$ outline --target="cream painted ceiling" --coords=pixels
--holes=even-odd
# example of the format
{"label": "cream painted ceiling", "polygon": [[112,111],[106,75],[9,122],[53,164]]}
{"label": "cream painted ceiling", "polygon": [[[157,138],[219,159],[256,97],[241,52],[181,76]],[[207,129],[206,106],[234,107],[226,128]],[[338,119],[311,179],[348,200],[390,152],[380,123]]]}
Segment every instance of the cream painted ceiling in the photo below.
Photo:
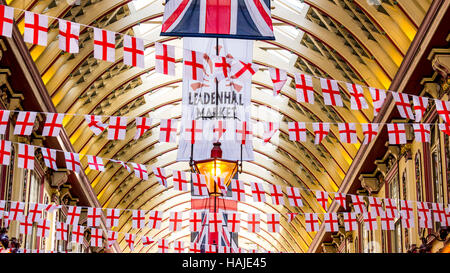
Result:
{"label": "cream painted ceiling", "polygon": [[[316,96],[316,103],[312,105],[297,103],[292,81],[293,73],[299,72],[386,89],[389,87],[432,0],[304,0],[273,0],[272,15],[276,40],[254,42],[254,63],[279,67],[288,71],[290,77],[280,96],[274,99],[267,71],[258,71],[253,78],[252,101],[252,119],[261,119],[261,114],[279,116],[281,123],[279,137],[267,146],[255,144],[255,161],[244,163],[240,178],[246,181],[258,181],[264,183],[268,194],[268,183],[314,190],[337,191],[360,145],[339,143],[337,128],[333,125],[330,136],[320,145],[314,145],[311,133],[305,143],[289,142],[286,121],[367,122],[373,118],[373,108],[362,111],[349,111],[349,95],[343,86],[345,108],[324,106],[320,96]],[[154,73],[154,42],[164,42],[182,48],[182,39],[159,36],[163,10],[162,0],[125,1],[121,0],[79,0],[80,4],[71,5],[72,0],[9,0],[8,5],[18,8],[139,37],[145,39],[146,69],[127,67],[122,62],[122,36],[117,36],[116,49],[116,61],[112,63],[96,60],[93,56],[93,30],[81,26],[80,53],[68,54],[58,49],[58,25],[55,19],[50,20],[49,42],[47,47],[27,45],[58,112],[104,115],[141,116],[179,118],[181,114],[181,63],[177,64],[176,78]],[[134,140],[134,120],[129,118],[127,140],[109,141],[104,134],[97,137],[88,129],[81,116],[74,116],[64,119],[64,125],[76,152],[173,169],[190,170],[187,162],[176,162],[177,144],[158,143],[159,123],[155,123],[151,130],[138,140]],[[188,211],[190,207],[190,193],[160,187],[152,174],[148,181],[141,181],[115,164],[108,163],[106,172],[100,173],[88,170],[86,157],[81,159],[101,206],[111,208],[174,211]],[[270,201],[262,205],[249,202],[238,204],[244,223],[248,213],[282,213],[282,228],[279,234],[268,233],[262,216],[261,234],[247,232],[245,222],[239,236],[240,247],[289,252],[306,252],[314,234],[306,232],[302,215],[291,223],[287,223],[286,212],[323,212],[311,193],[304,191],[304,208],[272,205]],[[183,222],[183,231],[171,234],[168,230],[168,221],[163,221],[162,230],[132,230],[130,212],[121,215],[119,231],[189,242],[190,237],[188,221]],[[156,245],[145,247],[139,242],[133,252],[156,252]],[[15,17],[23,31],[23,13],[16,10]],[[121,235],[118,241],[123,252],[130,251]],[[359,142],[363,133],[358,132]],[[319,87],[315,79],[314,86]],[[370,94],[365,90],[366,98]],[[247,200],[251,199],[249,191]]]}

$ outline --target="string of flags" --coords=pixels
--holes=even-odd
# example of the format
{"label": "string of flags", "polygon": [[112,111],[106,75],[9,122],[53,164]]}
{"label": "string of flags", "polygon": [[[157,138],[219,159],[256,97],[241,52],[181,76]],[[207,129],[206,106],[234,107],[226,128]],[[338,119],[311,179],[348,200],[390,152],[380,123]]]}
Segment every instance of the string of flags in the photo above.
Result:
{"label": "string of flags", "polygon": [[[48,18],[58,19],[59,29],[59,49],[69,53],[79,53],[78,41],[80,33],[80,26],[93,29],[94,35],[93,45],[94,51],[94,58],[109,62],[115,62],[116,35],[124,36],[123,49],[123,61],[126,65],[144,68],[144,39],[73,22],[50,16],[35,13],[21,9],[0,5],[0,35],[11,38],[14,19],[14,9],[24,12],[24,42],[43,46],[47,46]],[[294,73],[296,100],[302,103],[314,104],[314,90],[312,78],[319,78],[324,105],[343,107],[343,102],[339,82],[344,84],[350,97],[350,109],[355,110],[369,109],[369,105],[364,95],[363,86],[369,89],[374,108],[374,115],[376,116],[385,100],[387,92],[391,92],[398,110],[402,118],[407,118],[419,122],[428,106],[429,98],[405,94],[331,79],[327,79],[300,73]],[[259,65],[235,59],[231,56],[215,56],[211,57],[202,52],[183,49],[184,55],[183,61],[184,71],[192,80],[202,81],[208,65],[214,72],[215,77],[219,80],[237,80],[241,77],[253,76],[259,69]],[[174,76],[176,59],[174,46],[155,42],[155,72]],[[267,67],[273,84],[274,95],[278,95],[287,81],[287,71],[272,67]],[[435,100],[438,113],[447,124],[450,122],[450,104],[446,101]],[[413,107],[411,108],[409,96],[412,97]]]}
{"label": "string of flags", "polygon": [[[351,195],[353,212],[322,213],[287,213],[287,220],[290,224],[298,214],[304,214],[303,224],[307,232],[317,232],[322,224],[327,232],[337,232],[341,223],[346,231],[353,231],[358,230],[360,222],[369,230],[375,230],[379,229],[378,223],[381,222],[381,230],[394,230],[396,221],[400,219],[403,228],[413,228],[415,224],[413,201],[367,196],[368,202],[367,204],[363,196]],[[132,252],[138,242],[136,234],[107,230],[107,234],[103,234],[103,229],[99,228],[102,218],[106,219],[106,228],[111,229],[119,226],[119,219],[122,210],[117,208],[101,208],[87,207],[86,221],[86,226],[79,225],[81,209],[86,207],[76,206],[66,206],[67,210],[65,222],[55,221],[56,240],[73,242],[79,244],[83,243],[85,231],[90,228],[90,247],[111,247],[118,239],[118,234],[123,234],[125,241]],[[184,212],[170,211],[167,220],[169,222],[168,229],[171,233],[181,231],[183,221],[188,221],[190,232],[199,232],[206,226],[210,232],[240,232],[241,222],[247,222],[247,232],[260,233],[261,217],[260,213],[248,213],[247,220],[241,219],[241,214],[237,212],[209,212],[205,209],[204,211],[192,210],[188,219],[183,218]],[[3,222],[4,227],[8,227],[12,221],[18,221],[20,234],[31,235],[34,226],[36,226],[36,236],[42,238],[48,238],[52,226],[49,220],[44,218],[44,211],[50,213],[62,208],[62,205],[31,203],[0,200],[0,218]],[[431,209],[426,202],[416,202],[420,228],[432,228],[435,221],[447,227],[450,223],[450,207],[445,208],[442,203],[432,203]],[[161,229],[164,212],[155,210],[132,210],[131,220],[133,229]],[[163,238],[156,240],[146,235],[140,237],[143,247],[158,243],[158,252],[165,253],[169,251],[169,241]],[[266,218],[267,232],[276,233],[280,232],[280,214],[274,213],[267,213]],[[328,192],[316,192],[317,201],[327,210],[328,198]],[[173,241],[174,252],[185,253],[184,241]],[[334,196],[336,201],[345,208],[347,207],[346,194],[339,193]],[[223,248],[218,252],[241,252],[246,251],[223,246],[213,246],[217,248]],[[198,242],[192,242],[189,251],[199,254],[201,246]],[[10,203],[8,212],[6,208],[6,203]],[[208,244],[205,249],[213,249]],[[319,220],[319,215],[323,215],[323,219]],[[252,186],[252,191],[259,189]],[[223,225],[227,229],[222,230]],[[27,203],[28,210],[25,209]]]}

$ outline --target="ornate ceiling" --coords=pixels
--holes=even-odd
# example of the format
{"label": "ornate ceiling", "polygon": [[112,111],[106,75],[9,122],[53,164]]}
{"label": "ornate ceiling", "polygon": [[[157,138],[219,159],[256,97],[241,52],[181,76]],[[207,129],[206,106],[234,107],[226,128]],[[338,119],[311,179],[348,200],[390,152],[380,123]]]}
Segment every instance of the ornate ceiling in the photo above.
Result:
{"label": "ornate ceiling", "polygon": [[[142,116],[179,118],[181,114],[181,64],[177,65],[177,77],[170,77],[154,73],[154,42],[163,41],[181,48],[182,39],[159,36],[163,10],[162,0],[129,1],[117,0],[79,0],[80,4],[71,5],[72,0],[9,0],[8,4],[14,7],[139,37],[146,39],[146,69],[132,68],[122,63],[122,36],[117,36],[116,62],[112,63],[96,60],[93,56],[93,32],[85,27],[81,28],[79,54],[68,54],[58,49],[58,25],[56,19],[50,19],[49,43],[47,47],[27,45],[58,112],[104,115]],[[276,41],[255,41],[253,62],[286,69],[292,79],[293,73],[299,72],[386,89],[388,88],[432,0],[305,0],[303,4],[298,0],[273,0],[272,14]],[[288,140],[286,122],[281,124],[279,138],[267,146],[255,145],[255,162],[244,162],[241,179],[285,186],[292,186],[315,190],[337,191],[361,143],[344,145],[338,141],[337,127],[333,126],[327,140],[320,145],[314,145],[311,133],[306,143],[295,143]],[[141,181],[115,164],[107,163],[107,172],[100,173],[87,169],[87,158],[81,158],[86,173],[103,207],[171,211],[187,211],[190,207],[190,194],[160,187],[153,174],[147,181]],[[158,142],[159,122],[139,140],[134,140],[133,119],[129,119],[127,140],[109,141],[104,134],[97,137],[89,130],[81,117],[68,116],[64,121],[65,128],[76,151],[81,153],[163,167],[188,170],[187,162],[176,162],[177,145]],[[325,107],[320,96],[316,97],[316,104],[300,104],[295,101],[296,97],[292,82],[285,86],[281,95],[274,99],[267,71],[259,71],[253,78],[252,111],[254,120],[261,119],[261,113],[278,112],[281,121],[364,122],[373,119],[373,108],[361,112],[349,110],[349,95],[342,85],[346,108]],[[238,204],[244,220],[247,213],[282,213],[282,228],[279,234],[268,233],[263,222],[259,234],[247,232],[245,223],[239,235],[240,247],[290,252],[306,252],[314,234],[305,231],[302,216],[287,224],[286,212],[323,212],[311,193],[303,192],[305,205],[302,209],[272,205],[269,201],[261,206],[250,202]],[[189,225],[185,220],[182,232],[170,234],[167,221],[163,222],[161,230],[144,229],[139,232],[131,228],[131,212],[121,216],[119,231],[173,240],[183,239],[189,241]],[[135,252],[156,252],[156,246],[144,247],[140,242],[135,248]],[[15,16],[23,32],[23,13],[16,12]],[[129,251],[121,235],[118,240],[122,250]],[[180,49],[176,54],[181,57]],[[359,132],[360,142],[363,135]]]}

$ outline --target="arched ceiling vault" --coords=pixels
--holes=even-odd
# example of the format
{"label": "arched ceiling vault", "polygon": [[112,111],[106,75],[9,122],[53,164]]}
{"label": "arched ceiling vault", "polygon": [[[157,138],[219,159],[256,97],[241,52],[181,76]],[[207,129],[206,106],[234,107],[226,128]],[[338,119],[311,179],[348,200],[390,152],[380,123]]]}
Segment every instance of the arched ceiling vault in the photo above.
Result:
{"label": "arched ceiling vault", "polygon": [[[298,72],[387,89],[391,82],[432,0],[382,0],[380,5],[370,5],[368,0],[305,0],[303,5],[299,0],[273,0],[272,13],[276,41],[255,41],[253,61],[264,66],[275,66],[288,71],[289,79],[280,96],[274,99],[267,71],[259,71],[253,78],[252,103],[252,120],[259,121],[258,110],[273,109],[280,115],[281,126],[278,138],[263,147],[259,132],[255,136],[255,162],[245,162],[240,177],[246,181],[260,181],[266,184],[288,185],[313,190],[337,191],[360,145],[362,133],[358,132],[359,143],[353,145],[340,143],[336,126],[332,126],[330,136],[320,145],[313,145],[312,127],[308,125],[308,142],[295,143],[288,140],[287,121],[326,122],[367,122],[373,119],[373,108],[362,111],[349,111],[349,93],[342,84],[345,108],[324,106],[319,89],[320,83],[315,78],[316,104],[297,104],[292,75]],[[95,137],[83,121],[83,116],[67,116],[63,123],[76,152],[175,169],[189,170],[188,163],[176,161],[177,144],[158,143],[159,117],[180,119],[181,111],[181,63],[177,64],[177,77],[170,77],[154,73],[154,43],[163,41],[181,48],[182,39],[159,36],[163,10],[162,0],[145,1],[101,0],[81,1],[81,5],[70,5],[68,0],[8,0],[8,4],[14,7],[139,37],[145,39],[146,55],[146,70],[125,66],[122,61],[122,36],[117,36],[116,62],[110,63],[93,59],[93,32],[82,25],[80,37],[80,51],[77,55],[60,52],[57,42],[58,27],[56,19],[50,19],[49,43],[47,47],[27,45],[58,112],[104,115],[149,116],[154,117],[154,126],[141,139],[134,140],[133,119],[129,119],[126,139],[122,141],[109,141],[104,134]],[[302,222],[303,216],[298,217],[291,223],[287,223],[286,212],[323,212],[311,193],[303,192],[305,207],[275,206],[269,201],[256,207],[247,191],[247,201],[239,205],[244,223],[238,240],[242,247],[291,252],[306,252],[314,234],[306,232]],[[128,209],[189,211],[190,194],[160,187],[152,174],[147,181],[140,181],[116,164],[108,163],[104,174],[88,170],[86,158],[82,158],[82,163],[101,204],[105,207]],[[245,227],[246,213],[281,213],[283,219],[281,234],[267,233],[263,215],[260,234],[249,233]],[[146,234],[155,238],[189,239],[188,224],[184,223],[182,231],[173,235],[168,232],[167,223],[163,223],[162,230],[141,230],[138,235]],[[131,228],[130,211],[121,216],[118,232],[139,232]],[[147,247],[137,244],[135,251],[156,252],[154,244]],[[15,17],[23,31],[23,12],[16,12]],[[120,248],[129,251],[121,237]],[[371,95],[365,89],[366,98]]]}

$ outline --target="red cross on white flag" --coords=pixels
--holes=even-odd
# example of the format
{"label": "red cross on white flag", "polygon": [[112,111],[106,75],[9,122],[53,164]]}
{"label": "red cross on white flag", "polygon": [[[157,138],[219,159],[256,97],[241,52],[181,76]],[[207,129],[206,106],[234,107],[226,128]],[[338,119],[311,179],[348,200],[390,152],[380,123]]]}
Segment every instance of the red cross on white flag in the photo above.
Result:
{"label": "red cross on white flag", "polygon": [[130,251],[134,251],[134,245],[136,237],[136,235],[131,233],[125,233],[124,236],[125,236],[125,240],[127,244],[128,248],[129,246]]}
{"label": "red cross on white flag", "polygon": [[9,141],[4,140],[0,140],[0,164],[3,165],[8,165],[10,164],[11,150],[11,142]]}
{"label": "red cross on white flag", "polygon": [[4,200],[0,200],[0,219],[2,219],[4,215],[5,211],[6,202]]}
{"label": "red cross on white flag", "polygon": [[334,198],[335,201],[338,202],[339,205],[345,209],[346,209],[346,194],[342,193],[335,193]]}
{"label": "red cross on white flag", "polygon": [[157,211],[153,210],[149,212],[149,219],[148,226],[153,229],[160,229],[162,218],[163,213],[161,211]]}
{"label": "red cross on white flag", "polygon": [[262,183],[252,182],[251,183],[251,189],[254,203],[255,202],[266,202],[265,191]]}
{"label": "red cross on white flag", "polygon": [[415,140],[418,142],[430,142],[430,124],[422,123],[418,124],[413,124],[413,128],[415,137]]}
{"label": "red cross on white flag", "polygon": [[432,210],[435,222],[439,222],[441,225],[442,226],[446,227],[448,223],[447,222],[446,215],[446,211],[442,203],[432,203]]}
{"label": "red cross on white flag", "polygon": [[330,128],[330,124],[328,123],[324,123],[320,122],[318,123],[314,123],[312,124],[314,133],[315,135],[315,142],[313,142],[317,145],[320,144],[325,137],[329,134]]}
{"label": "red cross on white flag", "polygon": [[222,193],[223,196],[226,196],[227,194],[227,187],[224,183],[224,178],[222,177],[213,177],[215,182],[216,182],[216,184],[219,188],[221,193]]}
{"label": "red cross on white flag", "polygon": [[120,209],[116,208],[109,208],[105,211],[107,211],[106,220],[106,225],[108,228],[117,227],[119,223],[120,211]]}
{"label": "red cross on white flag", "polygon": [[184,130],[183,134],[184,138],[186,141],[190,141],[191,144],[195,144],[197,141],[201,141],[203,138],[202,120],[190,120],[185,122]]}
{"label": "red cross on white flag", "polygon": [[209,213],[208,221],[209,223],[209,232],[218,232],[220,231],[223,224],[223,218],[222,213]]}
{"label": "red cross on white flag", "polygon": [[387,124],[387,127],[389,139],[389,144],[393,145],[400,144],[405,144],[407,140],[406,137],[406,133],[405,124],[393,123],[395,124]]}
{"label": "red cross on white flag", "polygon": [[173,170],[173,174],[172,178],[173,182],[173,187],[175,190],[182,191],[187,191],[189,182],[187,179],[187,177],[186,172],[175,170]]}
{"label": "red cross on white flag", "polygon": [[14,13],[14,8],[3,5],[0,5],[0,35],[11,38],[12,36],[13,21]]}
{"label": "red cross on white flag", "polygon": [[30,203],[28,209],[28,213],[27,218],[32,222],[38,222],[41,218],[44,204]]}
{"label": "red cross on white flag", "polygon": [[169,231],[173,232],[177,231],[181,231],[181,227],[183,220],[183,213],[181,212],[176,212],[172,211],[170,212],[169,223]]}
{"label": "red cross on white flag", "polygon": [[184,76],[189,79],[197,81],[202,81],[205,67],[204,69],[204,53],[196,51],[185,49],[184,48],[183,65],[184,63],[183,70]]}
{"label": "red cross on white flag", "polygon": [[175,253],[183,253],[185,249],[184,244],[184,242],[179,240],[175,241],[174,242],[174,246],[173,248]]}
{"label": "red cross on white flag", "polygon": [[277,185],[271,184],[269,188],[270,190],[270,194],[272,198],[272,203],[275,205],[284,205],[284,199],[282,189],[280,185]]}
{"label": "red cross on white flag", "polygon": [[194,193],[194,195],[200,196],[204,196],[208,195],[208,190],[206,182],[206,178],[205,175],[196,173],[192,173],[192,185]]}
{"label": "red cross on white flag", "polygon": [[93,247],[102,247],[103,245],[103,229],[91,228],[91,239],[90,246]]}
{"label": "red cross on white flag", "polygon": [[50,220],[44,219],[40,219],[38,220],[37,229],[37,236],[41,238],[48,238],[49,236],[50,228],[51,228],[50,224]]}
{"label": "red cross on white flag", "polygon": [[66,165],[67,169],[71,170],[77,173],[79,173],[81,170],[81,165],[79,157],[79,154],[75,153],[68,152],[64,152]]}
{"label": "red cross on white flag", "polygon": [[401,214],[401,218],[402,222],[401,223],[402,227],[410,229],[415,227],[415,221],[414,217],[408,218],[404,213],[406,212],[402,211]]}
{"label": "red cross on white flag", "polygon": [[222,120],[218,120],[214,122],[213,132],[214,142],[219,142],[222,137],[226,131],[226,121]]}
{"label": "red cross on white flag", "polygon": [[177,127],[178,121],[173,119],[161,119],[160,124],[160,137],[159,141],[162,142],[176,143],[176,139]]}
{"label": "red cross on white flag", "polygon": [[298,214],[299,213],[288,213],[286,214],[288,219],[288,223],[291,223],[295,218]]}
{"label": "red cross on white flag", "polygon": [[115,116],[111,116],[109,120],[108,131],[108,139],[113,140],[121,140],[125,139],[127,126],[127,117]]}
{"label": "red cross on white flag", "polygon": [[61,205],[57,205],[53,203],[49,204],[43,204],[43,206],[44,210],[50,213],[53,213],[56,209],[60,209],[62,207]]}
{"label": "red cross on white flag", "polygon": [[230,232],[240,232],[240,214],[238,213],[228,213],[227,218],[227,227]]}
{"label": "red cross on white flag", "polygon": [[268,232],[276,233],[280,232],[280,215],[278,214],[266,214],[267,218],[266,222],[267,224]]}
{"label": "red cross on white flag", "polygon": [[381,212],[383,212],[382,203],[381,199],[377,197],[371,196],[369,196],[368,199],[369,200],[370,212],[375,216],[381,216]]}
{"label": "red cross on white flag", "polygon": [[288,122],[289,140],[294,141],[298,141],[305,142],[306,140],[306,124],[303,122]]}
{"label": "red cross on white flag", "polygon": [[0,110],[0,135],[4,135],[6,133],[6,129],[8,125],[9,119],[10,111],[6,110]]}
{"label": "red cross on white flag", "polygon": [[401,117],[403,118],[407,118],[413,120],[414,120],[414,116],[411,107],[408,95],[403,93],[392,92],[393,97],[396,105]]}
{"label": "red cross on white flag", "polygon": [[358,229],[358,221],[356,217],[356,214],[352,212],[346,212],[348,213],[343,213],[343,215],[344,227],[345,231],[354,231]]}
{"label": "red cross on white flag", "polygon": [[48,19],[48,17],[44,15],[33,13],[25,10],[24,34],[24,42],[30,43],[42,46],[47,46]]}
{"label": "red cross on white flag", "polygon": [[132,168],[133,166],[135,176],[142,180],[148,180],[148,173],[147,169],[145,165],[131,162]]}
{"label": "red cross on white flag", "polygon": [[195,243],[191,242],[189,250],[190,253],[201,253],[201,249],[199,244],[197,243]]}
{"label": "red cross on white flag", "polygon": [[232,179],[231,182],[232,199],[237,201],[244,202],[245,202],[245,194],[244,181],[240,180]]}
{"label": "red cross on white flag", "polygon": [[64,223],[60,222],[56,222],[56,239],[62,241],[67,241],[68,233],[68,225]]}
{"label": "red cross on white flag", "polygon": [[62,123],[64,118],[64,114],[56,113],[46,113],[46,121],[45,121],[42,133],[43,136],[51,136],[56,137],[59,135],[60,131],[63,128]]}
{"label": "red cross on white flag", "polygon": [[336,80],[332,80],[328,79],[320,78],[321,87],[323,95],[324,103],[326,105],[340,106],[342,108],[343,104],[338,84]]}
{"label": "red cross on white flag", "polygon": [[66,224],[74,226],[78,224],[81,213],[81,207],[72,206],[68,206],[67,210],[66,223]]}
{"label": "red cross on white flag", "polygon": [[96,28],[94,28],[94,58],[101,60],[110,62],[114,62],[115,60],[115,34],[114,32]]}
{"label": "red cross on white flag", "polygon": [[103,161],[101,157],[94,156],[88,155],[87,155],[88,163],[89,168],[92,170],[101,171],[99,172],[103,172],[105,171]]}
{"label": "red cross on white flag", "polygon": [[262,136],[263,138],[263,142],[266,143],[270,142],[270,141],[274,134],[278,131],[279,127],[279,125],[278,123],[270,122],[265,122],[263,123],[264,127],[264,132]]}
{"label": "red cross on white flag", "polygon": [[232,58],[229,58],[221,56],[215,56],[214,61],[214,74],[218,81],[220,81],[224,79],[229,78],[231,74],[231,68],[233,60]]}
{"label": "red cross on white flag", "polygon": [[133,66],[136,67],[143,68],[145,67],[144,60],[144,42],[142,39],[125,35],[124,38],[123,57],[123,61],[125,65]]}
{"label": "red cross on white flag", "polygon": [[323,220],[325,227],[325,231],[330,232],[337,232],[338,230],[338,220],[337,213],[325,213],[324,216],[324,220]]}
{"label": "red cross on white flag", "polygon": [[190,228],[190,232],[199,232],[201,228],[202,220],[202,213],[200,212],[195,211],[191,211],[189,220]]}
{"label": "red cross on white flag", "polygon": [[415,120],[416,122],[420,122],[425,113],[426,110],[428,106],[428,98],[424,97],[416,96],[413,95],[413,107],[415,116]]}
{"label": "red cross on white flag", "polygon": [[117,240],[118,236],[118,232],[114,231],[108,230],[108,246],[110,249]]}
{"label": "red cross on white flag", "polygon": [[168,185],[167,181],[167,177],[165,173],[165,169],[163,168],[157,167],[153,167],[153,172],[157,180],[162,186],[167,187]]}
{"label": "red cross on white flag", "polygon": [[151,118],[145,117],[136,117],[135,122],[136,120],[136,132],[134,138],[136,140],[138,139],[151,128]]}
{"label": "red cross on white flag", "polygon": [[7,212],[5,211],[3,215],[3,226],[6,228],[8,228],[10,224],[11,220],[9,217],[9,212]]}
{"label": "red cross on white flag", "polygon": [[316,213],[305,213],[305,224],[307,232],[314,232],[319,230],[319,222],[318,217]]}
{"label": "red cross on white flag", "polygon": [[270,67],[268,69],[271,79],[273,83],[273,92],[274,96],[278,95],[285,84],[287,80],[287,72],[284,70],[276,68]]}
{"label": "red cross on white flag", "polygon": [[155,242],[153,238],[149,236],[143,236],[141,239],[143,246],[148,246],[153,243]]}
{"label": "red cross on white flag", "polygon": [[320,191],[316,191],[315,195],[318,202],[326,212],[328,209],[328,192]]}
{"label": "red cross on white flag", "polygon": [[144,227],[145,225],[145,211],[141,210],[133,210],[132,213],[132,228],[136,229],[140,229]]}
{"label": "red cross on white flag", "polygon": [[169,244],[167,240],[162,238],[160,239],[158,239],[158,253],[167,253],[169,249]]}
{"label": "red cross on white flag", "polygon": [[353,123],[338,123],[339,133],[340,137],[340,141],[344,143],[357,143],[358,140],[357,136],[356,125]]}
{"label": "red cross on white flag", "polygon": [[400,200],[400,210],[401,214],[403,213],[402,217],[411,218],[415,217],[414,216],[413,209],[413,203],[412,201],[404,200]]}
{"label": "red cross on white flag", "polygon": [[303,206],[302,199],[300,192],[300,189],[295,187],[286,187],[287,195],[289,202],[289,203],[291,207],[301,207]]}
{"label": "red cross on white flag", "polygon": [[364,137],[363,144],[367,144],[374,140],[378,133],[379,128],[377,123],[363,123],[361,124]]}
{"label": "red cross on white flag", "polygon": [[97,136],[103,132],[108,125],[103,123],[102,122],[102,116],[89,115],[85,115],[85,119],[88,124],[88,126],[96,136]]}
{"label": "red cross on white flag", "polygon": [[294,74],[295,83],[296,95],[297,102],[305,103],[314,104],[314,91],[312,77],[308,75],[304,74],[296,74],[298,73]]}
{"label": "red cross on white flag", "polygon": [[100,226],[101,219],[102,215],[102,209],[93,207],[89,207],[87,213],[87,226],[92,227],[96,227]]}
{"label": "red cross on white flag", "polygon": [[25,112],[21,111],[18,115],[16,121],[14,130],[14,134],[17,135],[31,135],[34,125],[36,117],[36,112]]}
{"label": "red cross on white flag", "polygon": [[366,213],[367,212],[366,205],[364,201],[363,197],[357,196],[359,195],[351,195],[353,208],[354,208],[355,213],[360,214]]}
{"label": "red cross on white flag", "polygon": [[175,76],[175,47],[170,45],[158,43],[156,41],[155,46],[155,71],[158,73]]}
{"label": "red cross on white flag", "polygon": [[242,78],[251,79],[252,76],[258,71],[259,67],[259,65],[251,63],[246,63],[241,61],[237,61],[232,64],[231,69],[231,78],[234,79],[238,79]]}
{"label": "red cross on white flag", "polygon": [[131,172],[131,168],[124,162],[119,160],[110,159],[111,162],[117,163],[121,165],[122,167],[126,169],[129,174]]}
{"label": "red cross on white flag", "polygon": [[394,222],[395,218],[389,215],[389,213],[385,212],[381,212],[380,218],[381,222],[381,229],[384,230],[394,230],[395,228]]}
{"label": "red cross on white flag", "polygon": [[365,229],[370,230],[377,230],[378,228],[377,220],[376,216],[369,212],[365,212],[367,213],[363,213],[363,220],[365,225]]}
{"label": "red cross on white flag", "polygon": [[256,213],[249,213],[248,216],[247,225],[248,223],[248,228],[247,228],[249,232],[258,233],[260,232],[260,214]]}
{"label": "red cross on white flag", "polygon": [[435,100],[436,110],[439,115],[446,124],[450,124],[450,102],[448,101]]}
{"label": "red cross on white flag", "polygon": [[59,49],[60,49],[69,53],[78,53],[79,51],[78,38],[79,40],[80,25],[77,23],[72,22],[60,19],[58,19],[59,23]]}
{"label": "red cross on white flag", "polygon": [[30,235],[32,231],[33,223],[28,219],[24,218],[20,220],[19,221],[19,228],[20,234],[26,235]]}
{"label": "red cross on white flag", "polygon": [[368,109],[368,105],[366,100],[364,97],[364,92],[362,86],[355,84],[346,83],[347,87],[348,90],[351,96],[351,109],[356,110]]}
{"label": "red cross on white flag", "polygon": [[18,145],[18,156],[17,154],[18,160],[18,167],[21,168],[33,170],[34,168],[34,146],[26,144],[20,143]]}
{"label": "red cross on white flag", "polygon": [[74,243],[82,244],[83,243],[84,235],[84,226],[76,225],[75,224],[72,228],[72,238],[71,242],[76,242]]}
{"label": "red cross on white flag", "polygon": [[253,141],[252,140],[253,133],[252,132],[252,124],[248,122],[244,121],[238,121],[236,125],[237,125],[236,132],[237,136],[237,140],[240,144],[245,145],[249,142]]}
{"label": "red cross on white flag", "polygon": [[383,106],[386,96],[386,91],[384,90],[378,89],[371,87],[369,87],[369,89],[373,102],[374,112],[374,116],[376,117],[381,109],[382,105]]}

